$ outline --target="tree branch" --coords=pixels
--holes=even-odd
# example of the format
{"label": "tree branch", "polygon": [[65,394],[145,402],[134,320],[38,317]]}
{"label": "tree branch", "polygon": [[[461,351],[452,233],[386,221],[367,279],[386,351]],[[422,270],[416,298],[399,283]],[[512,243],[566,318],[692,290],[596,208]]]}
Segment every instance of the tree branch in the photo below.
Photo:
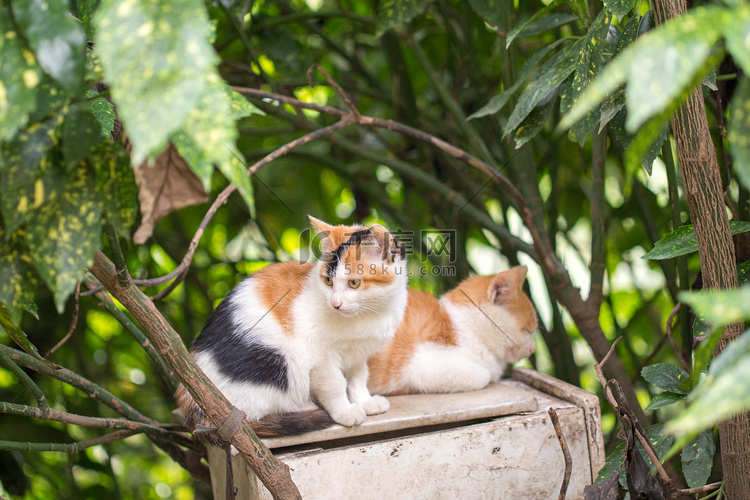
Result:
{"label": "tree branch", "polygon": [[177,390],[179,383],[174,374],[162,357],[158,354],[149,340],[137,326],[128,318],[126,314],[115,305],[107,294],[101,291],[96,291],[98,287],[93,282],[87,281],[87,285],[90,290],[94,290],[96,298],[100,301],[100,305],[111,314],[140,345],[152,361],[157,371],[168,387],[173,394]]}
{"label": "tree branch", "polygon": [[606,127],[598,133],[594,135],[592,149],[592,184],[590,197],[591,213],[591,236],[590,285],[587,303],[598,310],[602,304],[603,282],[605,271],[605,209],[606,205],[604,197],[604,170],[607,146],[607,132]]}
{"label": "tree branch", "polygon": [[[197,365],[188,352],[179,336],[147,297],[137,287],[121,288],[113,264],[101,252],[97,252],[90,270],[112,295],[125,306],[141,325],[150,340],[198,405],[218,429],[230,414],[233,407],[229,400],[223,395]],[[300,494],[291,479],[289,468],[275,458],[264,444],[257,437],[245,420],[240,431],[232,437],[231,442],[238,450],[251,468],[276,499],[291,499],[300,498]]]}
{"label": "tree branch", "polygon": [[40,388],[7,354],[4,350],[0,350],[0,366],[2,366],[18,377],[20,381],[32,395],[36,399],[38,406],[42,411],[48,408],[46,397]]}
{"label": "tree branch", "polygon": [[73,453],[81,451],[87,448],[120,440],[142,432],[134,430],[119,430],[93,439],[72,443],[42,443],[22,442],[8,441],[0,440],[0,449],[10,451],[41,452],[56,452]]}

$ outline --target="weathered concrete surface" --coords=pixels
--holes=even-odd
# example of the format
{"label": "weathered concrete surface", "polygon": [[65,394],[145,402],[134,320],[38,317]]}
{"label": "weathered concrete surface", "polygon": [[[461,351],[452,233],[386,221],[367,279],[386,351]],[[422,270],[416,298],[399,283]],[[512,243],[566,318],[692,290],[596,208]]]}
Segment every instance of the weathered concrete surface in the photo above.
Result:
{"label": "weathered concrete surface", "polygon": [[[338,426],[308,435],[266,441],[291,468],[293,479],[306,499],[534,499],[556,499],[562,482],[565,462],[546,409],[556,408],[574,462],[567,499],[582,498],[583,487],[592,481],[604,461],[599,402],[595,396],[555,379],[523,368],[514,372],[514,378],[478,391],[452,395],[393,396],[389,412],[369,418],[363,426],[347,429]],[[236,456],[234,470],[239,499],[271,499],[270,494],[247,470],[240,457]],[[216,499],[224,499],[225,459],[222,450],[214,449],[209,455]]]}

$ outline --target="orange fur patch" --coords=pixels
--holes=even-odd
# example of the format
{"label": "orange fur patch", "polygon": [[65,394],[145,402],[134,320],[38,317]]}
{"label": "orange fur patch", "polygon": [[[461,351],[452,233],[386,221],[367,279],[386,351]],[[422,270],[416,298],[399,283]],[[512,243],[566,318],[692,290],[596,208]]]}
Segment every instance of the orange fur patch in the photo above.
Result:
{"label": "orange fur patch", "polygon": [[292,308],[294,300],[301,292],[306,278],[313,268],[315,264],[293,261],[270,265],[253,273],[252,277],[256,282],[257,290],[264,307],[269,310],[280,324],[287,334],[292,335],[294,330]]}
{"label": "orange fur patch", "polygon": [[533,304],[523,291],[523,286],[527,270],[525,266],[518,266],[493,276],[472,276],[464,280],[455,288],[444,295],[445,298],[458,305],[474,305],[478,306],[491,301],[491,286],[495,285],[505,287],[506,291],[502,298],[502,305],[519,321],[519,327],[528,332],[534,332],[537,327],[537,316]]}
{"label": "orange fur patch", "polygon": [[392,382],[400,377],[403,369],[410,361],[418,345],[425,342],[431,342],[443,345],[457,345],[456,336],[450,318],[434,296],[429,293],[410,289],[404,318],[392,340],[379,352],[369,360],[369,375],[368,386],[373,393],[395,395],[395,392],[388,392]]}

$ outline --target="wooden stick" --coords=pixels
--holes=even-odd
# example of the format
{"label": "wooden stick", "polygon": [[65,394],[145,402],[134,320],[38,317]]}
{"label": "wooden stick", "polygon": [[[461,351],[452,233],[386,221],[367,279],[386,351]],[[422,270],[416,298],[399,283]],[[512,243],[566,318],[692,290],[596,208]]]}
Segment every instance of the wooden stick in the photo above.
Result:
{"label": "wooden stick", "polygon": [[564,500],[566,496],[567,490],[569,485],[572,468],[572,459],[566,442],[562,430],[558,416],[554,408],[551,407],[547,410],[553,425],[564,457],[565,465],[563,480],[558,498],[558,500]]}

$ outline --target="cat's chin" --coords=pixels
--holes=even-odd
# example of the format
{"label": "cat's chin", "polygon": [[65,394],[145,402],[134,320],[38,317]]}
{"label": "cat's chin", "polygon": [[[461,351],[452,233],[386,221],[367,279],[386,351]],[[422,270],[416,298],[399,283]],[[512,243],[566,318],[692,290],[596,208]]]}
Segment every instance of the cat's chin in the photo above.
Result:
{"label": "cat's chin", "polygon": [[339,309],[334,311],[343,317],[347,317],[348,318],[353,317],[357,315],[357,310],[347,310]]}

